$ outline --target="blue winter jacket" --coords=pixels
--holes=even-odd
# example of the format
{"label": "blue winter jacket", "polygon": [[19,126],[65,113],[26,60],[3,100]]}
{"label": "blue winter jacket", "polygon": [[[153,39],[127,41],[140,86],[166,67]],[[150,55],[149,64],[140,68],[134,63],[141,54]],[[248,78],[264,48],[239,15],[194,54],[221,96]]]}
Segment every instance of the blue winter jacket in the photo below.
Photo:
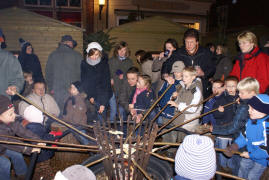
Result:
{"label": "blue winter jacket", "polygon": [[[162,109],[167,103],[170,99],[172,95],[176,90],[176,86],[181,82],[179,80],[175,80],[175,82],[162,98],[159,103],[160,109]],[[162,113],[161,115],[166,118],[171,119],[174,115],[175,107],[168,106]],[[161,96],[165,90],[166,90],[169,85],[167,81],[163,84],[163,85],[159,92],[158,91],[158,96]]]}
{"label": "blue winter jacket", "polygon": [[[154,101],[154,93],[151,89],[150,91],[146,90],[142,92],[138,95],[137,95],[136,99],[136,103],[134,105],[134,109],[138,110],[137,111],[137,114],[146,112],[148,108],[149,109],[150,108]],[[135,93],[136,89],[135,89],[132,94],[130,100],[130,104],[131,104]]]}
{"label": "blue winter jacket", "polygon": [[[213,108],[214,103],[215,103],[217,98],[219,97],[216,96],[212,98],[209,101],[208,100],[204,106],[204,112],[202,113],[206,113],[212,110]],[[214,119],[213,113],[211,113],[209,114],[205,116],[204,116],[202,121],[204,124],[208,124],[210,122],[213,127],[215,126],[216,122],[215,117]]]}
{"label": "blue winter jacket", "polygon": [[241,148],[245,146],[246,146],[249,153],[250,159],[264,166],[268,166],[268,162],[267,158],[269,157],[268,152],[265,150],[268,149],[267,139],[268,139],[266,131],[267,128],[269,128],[269,115],[268,115],[263,118],[255,120],[258,121],[255,123],[253,123],[254,120],[248,119],[246,126],[245,136],[241,133],[239,137],[235,140],[235,143]]}

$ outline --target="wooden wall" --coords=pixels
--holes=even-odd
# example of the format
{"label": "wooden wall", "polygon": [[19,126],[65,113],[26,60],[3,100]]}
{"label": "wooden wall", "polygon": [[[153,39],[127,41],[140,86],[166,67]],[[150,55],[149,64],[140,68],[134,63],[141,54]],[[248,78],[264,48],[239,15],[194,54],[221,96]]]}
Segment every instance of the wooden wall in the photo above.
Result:
{"label": "wooden wall", "polygon": [[34,53],[39,57],[41,64],[43,72],[44,72],[46,63],[48,58],[49,54],[57,48],[62,36],[65,35],[71,35],[76,42],[77,40],[78,46],[74,49],[82,53],[83,49],[83,36],[82,29],[60,22],[50,18],[46,17],[24,10],[15,8],[0,10],[0,17],[1,27],[6,38],[7,50],[20,50],[20,45],[18,39],[21,38],[31,43],[34,49]]}

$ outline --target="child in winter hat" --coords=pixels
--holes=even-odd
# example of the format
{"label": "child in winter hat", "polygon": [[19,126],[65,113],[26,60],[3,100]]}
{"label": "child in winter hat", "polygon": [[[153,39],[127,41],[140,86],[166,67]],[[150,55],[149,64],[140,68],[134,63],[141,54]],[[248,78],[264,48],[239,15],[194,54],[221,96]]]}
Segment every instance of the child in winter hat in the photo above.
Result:
{"label": "child in winter hat", "polygon": [[215,174],[216,170],[216,154],[214,149],[214,145],[212,141],[209,137],[197,135],[189,135],[185,137],[183,142],[179,147],[176,154],[175,161],[175,170],[177,174],[177,175],[174,180],[208,180],[212,178]]}
{"label": "child in winter hat", "polygon": [[96,180],[96,177],[92,171],[86,167],[81,165],[73,165],[67,168],[62,172],[58,171],[55,176],[54,180],[87,180]]}

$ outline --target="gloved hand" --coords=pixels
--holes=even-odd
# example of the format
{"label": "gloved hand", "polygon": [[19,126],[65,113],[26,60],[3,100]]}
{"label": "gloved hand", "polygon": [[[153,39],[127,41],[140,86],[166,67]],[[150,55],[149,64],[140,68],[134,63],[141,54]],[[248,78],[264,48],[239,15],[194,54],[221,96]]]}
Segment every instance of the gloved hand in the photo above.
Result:
{"label": "gloved hand", "polygon": [[235,143],[232,144],[224,149],[227,150],[223,153],[228,157],[232,157],[234,153],[234,152],[238,151],[239,148],[237,144]]}

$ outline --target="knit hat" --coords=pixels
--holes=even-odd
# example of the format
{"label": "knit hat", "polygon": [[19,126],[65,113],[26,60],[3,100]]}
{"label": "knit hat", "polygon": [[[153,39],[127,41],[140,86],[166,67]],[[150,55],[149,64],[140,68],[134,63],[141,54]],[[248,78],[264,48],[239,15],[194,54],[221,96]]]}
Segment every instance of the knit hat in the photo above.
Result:
{"label": "knit hat", "polygon": [[24,118],[30,122],[33,123],[41,123],[42,125],[43,121],[44,117],[43,118],[43,113],[38,109],[32,105],[28,106],[27,106],[24,112]]}
{"label": "knit hat", "polygon": [[175,61],[173,65],[172,64],[172,69],[171,73],[178,72],[182,72],[185,67],[184,63],[181,61]]}
{"label": "knit hat", "polygon": [[178,149],[176,154],[175,161],[175,170],[178,175],[188,179],[201,180],[207,180],[211,179],[214,175],[216,171],[216,156],[214,148],[214,145],[212,141],[209,137],[197,135],[189,135],[185,137],[183,142]]}
{"label": "knit hat", "polygon": [[256,110],[262,113],[269,114],[269,96],[266,94],[258,94],[260,95],[253,96],[248,102],[248,104],[254,108]]}
{"label": "knit hat", "polygon": [[62,35],[61,42],[70,41],[74,42],[73,43],[73,47],[76,47],[77,46],[77,42],[74,40],[73,39],[71,35],[64,35],[63,37]]}
{"label": "knit hat", "polygon": [[19,41],[21,48],[30,46],[32,45],[28,42],[21,38],[19,38]]}
{"label": "knit hat", "polygon": [[81,82],[80,81],[76,81],[72,83],[77,89],[80,93],[83,91]]}
{"label": "knit hat", "polygon": [[119,69],[114,73],[118,76],[120,75],[123,74],[123,71]]}
{"label": "knit hat", "polygon": [[0,30],[0,42],[4,42],[5,40],[4,41],[4,36],[1,28]]}
{"label": "knit hat", "polygon": [[88,180],[96,180],[96,177],[92,171],[86,167],[81,165],[73,165],[65,169],[62,173],[58,171],[54,179],[55,180]]}
{"label": "knit hat", "polygon": [[13,107],[13,105],[9,98],[7,96],[1,95],[0,96],[0,114],[1,114],[9,109]]}
{"label": "knit hat", "polygon": [[97,42],[93,42],[89,43],[87,48],[86,51],[88,54],[90,50],[96,48],[94,49],[99,49],[97,50],[102,51],[103,49],[99,43]]}

